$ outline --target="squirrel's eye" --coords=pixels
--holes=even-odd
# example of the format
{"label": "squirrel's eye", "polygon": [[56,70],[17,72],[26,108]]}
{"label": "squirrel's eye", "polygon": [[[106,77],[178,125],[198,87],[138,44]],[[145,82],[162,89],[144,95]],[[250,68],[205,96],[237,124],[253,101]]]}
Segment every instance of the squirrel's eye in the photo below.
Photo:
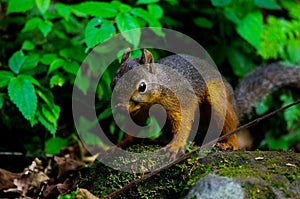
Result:
{"label": "squirrel's eye", "polygon": [[143,93],[145,92],[147,87],[145,82],[141,82],[138,87],[138,92]]}

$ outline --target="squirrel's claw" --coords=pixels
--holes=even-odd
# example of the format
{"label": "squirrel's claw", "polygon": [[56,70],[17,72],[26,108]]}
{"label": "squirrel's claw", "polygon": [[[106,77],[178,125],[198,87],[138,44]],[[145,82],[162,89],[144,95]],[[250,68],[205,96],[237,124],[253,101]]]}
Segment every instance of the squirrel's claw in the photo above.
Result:
{"label": "squirrel's claw", "polygon": [[234,146],[232,144],[225,142],[218,142],[215,144],[215,148],[216,146],[219,150],[223,151],[234,150]]}

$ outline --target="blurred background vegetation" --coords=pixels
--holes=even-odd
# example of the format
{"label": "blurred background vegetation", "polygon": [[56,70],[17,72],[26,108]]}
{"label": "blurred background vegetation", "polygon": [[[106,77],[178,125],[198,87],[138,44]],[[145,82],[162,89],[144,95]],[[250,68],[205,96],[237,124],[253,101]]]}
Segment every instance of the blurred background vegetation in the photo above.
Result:
{"label": "blurred background vegetation", "polygon": [[[76,131],[73,123],[71,102],[73,83],[81,64],[92,48],[111,38],[118,33],[135,28],[146,27],[163,27],[179,31],[191,37],[200,43],[209,53],[223,74],[234,87],[238,84],[239,80],[257,66],[277,61],[281,61],[288,65],[300,64],[300,2],[295,0],[147,0],[112,1],[30,0],[0,0],[0,112],[1,118],[0,151],[16,151],[24,153],[28,157],[35,157],[44,154],[57,154],[61,148],[78,142]],[[257,134],[255,140],[255,147],[286,150],[296,147],[300,140],[300,106],[289,109],[253,128],[252,131]],[[100,85],[96,95],[98,119],[116,140],[122,140],[122,134],[114,123],[109,106],[111,92],[109,85],[116,68],[112,66],[103,78],[104,83]],[[299,94],[290,90],[281,89],[271,96],[267,96],[263,102],[258,103],[253,115],[250,119],[295,101]],[[138,46],[141,35],[128,35],[125,39],[134,46]],[[88,89],[88,85],[78,85],[79,89],[85,93]],[[83,120],[79,121],[83,124],[97,124],[93,121]],[[163,33],[154,30],[154,34],[163,37]],[[94,137],[90,142],[97,142]]]}

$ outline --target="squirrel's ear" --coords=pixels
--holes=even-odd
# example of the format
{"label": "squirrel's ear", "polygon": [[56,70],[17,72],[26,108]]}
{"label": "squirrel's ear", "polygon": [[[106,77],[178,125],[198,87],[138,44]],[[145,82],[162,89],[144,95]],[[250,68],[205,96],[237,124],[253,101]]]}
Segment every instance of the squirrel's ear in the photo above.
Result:
{"label": "squirrel's ear", "polygon": [[124,51],[124,53],[121,60],[121,64],[122,64],[128,60],[130,56],[130,52],[131,50],[132,49],[128,48]]}
{"label": "squirrel's ear", "polygon": [[155,73],[156,71],[156,69],[153,56],[151,52],[146,49],[144,49],[142,55],[141,59],[140,60],[140,64],[144,64],[148,66],[150,68],[148,68],[150,73]]}

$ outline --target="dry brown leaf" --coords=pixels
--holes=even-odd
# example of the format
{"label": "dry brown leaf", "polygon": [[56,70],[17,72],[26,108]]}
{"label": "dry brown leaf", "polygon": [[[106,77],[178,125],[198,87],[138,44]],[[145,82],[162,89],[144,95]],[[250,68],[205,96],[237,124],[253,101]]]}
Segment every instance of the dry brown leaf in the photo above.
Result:
{"label": "dry brown leaf", "polygon": [[55,156],[54,159],[58,166],[58,172],[57,177],[58,179],[67,173],[73,171],[77,171],[83,168],[84,168],[85,164],[84,163],[70,158],[62,157]]}
{"label": "dry brown leaf", "polygon": [[21,176],[21,174],[15,173],[13,173],[4,169],[1,169],[0,167],[0,190],[12,188],[14,187],[14,185],[13,181]]}

